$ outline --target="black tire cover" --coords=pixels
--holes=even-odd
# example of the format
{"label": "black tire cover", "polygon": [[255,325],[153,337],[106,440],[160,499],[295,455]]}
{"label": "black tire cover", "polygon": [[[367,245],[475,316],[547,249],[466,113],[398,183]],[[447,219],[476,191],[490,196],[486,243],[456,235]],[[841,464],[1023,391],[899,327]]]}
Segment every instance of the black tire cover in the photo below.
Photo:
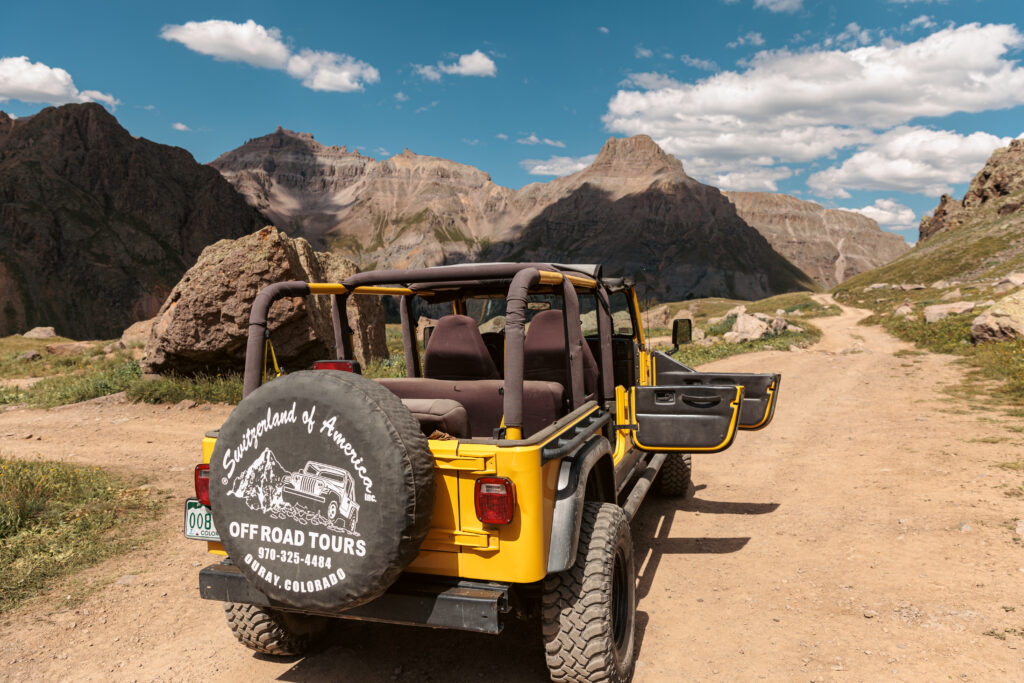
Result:
{"label": "black tire cover", "polygon": [[221,428],[210,463],[210,498],[214,523],[229,556],[258,590],[291,607],[332,611],[356,606],[383,594],[415,556],[427,532],[433,510],[435,481],[431,451],[417,421],[396,396],[376,382],[356,374],[334,371],[304,371],[278,378],[258,388],[241,402]]}

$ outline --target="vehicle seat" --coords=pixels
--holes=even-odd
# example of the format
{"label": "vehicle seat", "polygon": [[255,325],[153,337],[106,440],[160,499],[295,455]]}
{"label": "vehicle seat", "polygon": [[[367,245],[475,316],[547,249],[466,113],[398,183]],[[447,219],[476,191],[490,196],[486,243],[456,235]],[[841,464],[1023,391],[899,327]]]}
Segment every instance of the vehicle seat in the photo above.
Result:
{"label": "vehicle seat", "polygon": [[[561,310],[550,309],[536,314],[529,324],[524,343],[524,379],[557,382],[565,388],[568,396],[570,386],[567,364],[567,346],[563,314]],[[599,372],[597,364],[588,344],[584,343],[582,347],[584,389],[585,397],[588,401],[596,396]]]}
{"label": "vehicle seat", "polygon": [[500,375],[475,322],[472,318],[462,315],[447,315],[438,320],[427,344],[424,355],[424,377],[433,379],[450,380],[487,380],[500,379]]}
{"label": "vehicle seat", "polygon": [[486,332],[481,335],[490,356],[501,376],[504,376],[503,371],[504,361],[505,339],[504,334],[497,332]]}
{"label": "vehicle seat", "polygon": [[436,431],[442,432],[457,438],[467,438],[471,436],[468,414],[465,407],[459,402],[448,399],[414,398],[402,398],[402,402],[419,422],[423,433],[428,437]]}

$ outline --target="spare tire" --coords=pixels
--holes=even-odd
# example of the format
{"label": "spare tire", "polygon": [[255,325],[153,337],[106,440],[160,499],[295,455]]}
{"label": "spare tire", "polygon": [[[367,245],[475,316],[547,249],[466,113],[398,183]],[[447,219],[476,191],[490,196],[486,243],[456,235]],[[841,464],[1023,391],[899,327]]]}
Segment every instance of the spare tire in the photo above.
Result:
{"label": "spare tire", "polygon": [[255,588],[288,607],[321,611],[335,611],[363,604],[382,594],[415,557],[429,527],[434,501],[433,458],[417,421],[395,395],[377,383],[356,374],[333,371],[305,371],[278,378],[253,391],[236,408],[220,430],[210,464],[210,499],[214,522],[227,553]]}

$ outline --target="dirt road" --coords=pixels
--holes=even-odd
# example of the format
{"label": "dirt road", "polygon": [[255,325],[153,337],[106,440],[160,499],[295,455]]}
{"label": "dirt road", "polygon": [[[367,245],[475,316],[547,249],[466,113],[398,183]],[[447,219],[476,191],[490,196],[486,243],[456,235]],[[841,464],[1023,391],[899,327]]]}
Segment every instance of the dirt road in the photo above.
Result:
{"label": "dirt road", "polygon": [[[804,352],[751,354],[716,362],[710,369],[783,372],[781,399],[773,425],[765,431],[740,434],[734,447],[720,455],[695,456],[696,497],[682,504],[651,497],[632,524],[638,571],[638,680],[1024,680],[1024,544],[1014,540],[1015,519],[1024,519],[1024,501],[1004,495],[1007,485],[1020,486],[1024,475],[994,466],[1020,457],[1024,422],[950,398],[942,389],[956,383],[961,371],[950,356],[893,354],[908,347],[877,329],[855,325],[865,312],[846,308],[842,316],[815,321],[826,332],[820,344]],[[308,658],[284,661],[256,656],[233,641],[218,605],[198,599],[196,573],[209,559],[201,544],[181,538],[180,501],[189,494],[200,436],[226,418],[227,408],[181,410],[100,402],[47,411],[15,410],[0,414],[0,451],[20,457],[37,456],[124,467],[172,493],[159,536],[129,556],[110,561],[84,574],[99,587],[73,610],[60,608],[68,586],[0,618],[0,678],[19,680],[173,680],[215,677],[229,680],[492,681],[542,680],[546,677],[537,627],[512,623],[500,637],[341,622],[333,634],[334,645]]]}

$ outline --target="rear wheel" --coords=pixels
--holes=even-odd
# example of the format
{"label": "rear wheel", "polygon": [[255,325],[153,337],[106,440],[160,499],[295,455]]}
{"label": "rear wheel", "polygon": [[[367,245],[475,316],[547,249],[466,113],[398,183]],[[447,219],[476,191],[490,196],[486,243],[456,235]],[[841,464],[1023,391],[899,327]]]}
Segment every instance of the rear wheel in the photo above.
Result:
{"label": "rear wheel", "polygon": [[688,495],[691,489],[692,481],[692,457],[690,453],[668,453],[656,481],[657,490],[659,494],[668,497],[684,497]]}
{"label": "rear wheel", "polygon": [[329,622],[327,618],[308,615],[285,613],[254,605],[235,603],[224,603],[228,626],[239,641],[247,647],[266,654],[282,656],[305,654],[316,637],[325,630]]}
{"label": "rear wheel", "polygon": [[552,680],[558,682],[583,681],[605,681],[616,683],[629,680],[633,670],[635,603],[634,565],[629,524],[622,509],[615,504],[587,502],[584,509],[576,561],[569,570],[548,576],[543,582],[542,621],[547,664]]}

